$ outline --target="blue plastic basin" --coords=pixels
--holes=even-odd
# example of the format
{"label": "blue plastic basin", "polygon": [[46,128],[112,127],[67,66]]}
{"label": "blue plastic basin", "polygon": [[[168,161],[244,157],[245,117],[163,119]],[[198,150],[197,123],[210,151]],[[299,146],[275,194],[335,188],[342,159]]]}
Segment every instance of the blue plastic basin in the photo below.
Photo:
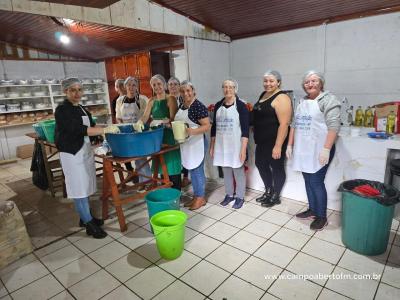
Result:
{"label": "blue plastic basin", "polygon": [[106,134],[107,141],[110,146],[111,150],[113,156],[118,157],[128,157],[147,156],[152,154],[161,150],[162,141],[164,132],[163,128],[158,128],[160,129],[151,130],[139,133],[115,133],[117,134],[110,133]]}
{"label": "blue plastic basin", "polygon": [[121,133],[132,133],[134,132],[133,125],[134,124],[128,123],[124,124],[119,124],[117,125],[120,130]]}

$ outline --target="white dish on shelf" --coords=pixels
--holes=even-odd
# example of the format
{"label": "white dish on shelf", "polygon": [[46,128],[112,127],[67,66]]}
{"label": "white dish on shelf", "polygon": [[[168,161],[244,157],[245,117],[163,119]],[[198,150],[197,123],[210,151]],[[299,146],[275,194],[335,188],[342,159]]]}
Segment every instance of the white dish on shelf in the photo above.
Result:
{"label": "white dish on shelf", "polygon": [[58,83],[58,80],[54,79],[47,79],[46,78],[45,83],[50,84],[54,84]]}
{"label": "white dish on shelf", "polygon": [[55,101],[53,102],[57,103],[61,103],[65,100],[62,98],[57,98],[53,100]]}
{"label": "white dish on shelf", "polygon": [[25,79],[20,79],[18,82],[19,85],[28,85],[29,84],[29,80]]}
{"label": "white dish on shelf", "polygon": [[6,112],[7,111],[6,106],[5,104],[0,104],[0,112]]}
{"label": "white dish on shelf", "polygon": [[10,85],[14,85],[15,82],[12,80],[2,80],[1,79],[0,84],[5,86]]}
{"label": "white dish on shelf", "polygon": [[43,83],[42,79],[31,79],[32,84],[42,84]]}
{"label": "white dish on shelf", "polygon": [[83,79],[82,82],[84,84],[90,84],[94,82],[90,79]]}
{"label": "white dish on shelf", "polygon": [[103,79],[93,79],[93,81],[92,79],[93,83],[99,84],[103,83]]}
{"label": "white dish on shelf", "polygon": [[92,92],[97,93],[103,93],[103,89],[96,89]]}
{"label": "white dish on shelf", "polygon": [[8,98],[16,98],[20,96],[19,93],[15,92],[11,92],[9,93],[8,94]]}
{"label": "white dish on shelf", "polygon": [[4,93],[0,93],[0,98],[6,98],[6,94]]}
{"label": "white dish on shelf", "polygon": [[7,111],[19,111],[21,110],[20,105],[21,104],[7,104]]}
{"label": "white dish on shelf", "polygon": [[31,92],[24,92],[19,95],[22,97],[30,97],[32,95]]}
{"label": "white dish on shelf", "polygon": [[33,109],[33,105],[31,104],[25,104],[23,105],[22,106],[22,110],[32,110]]}
{"label": "white dish on shelf", "polygon": [[103,99],[102,99],[95,100],[95,103],[98,104],[103,104],[104,102],[104,100]]}
{"label": "white dish on shelf", "polygon": [[81,100],[84,101],[88,100],[88,97],[86,96],[82,96]]}
{"label": "white dish on shelf", "polygon": [[38,109],[43,109],[48,108],[48,105],[44,103],[36,103],[35,108]]}
{"label": "white dish on shelf", "polygon": [[85,105],[90,105],[95,104],[93,100],[89,100],[85,102]]}
{"label": "white dish on shelf", "polygon": [[46,96],[46,92],[44,91],[35,91],[34,94],[36,96]]}

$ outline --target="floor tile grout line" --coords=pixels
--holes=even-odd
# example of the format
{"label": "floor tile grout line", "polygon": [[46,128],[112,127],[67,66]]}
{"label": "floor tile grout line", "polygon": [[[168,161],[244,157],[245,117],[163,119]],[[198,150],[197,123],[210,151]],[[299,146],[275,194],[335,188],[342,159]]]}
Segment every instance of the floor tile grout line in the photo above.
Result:
{"label": "floor tile grout line", "polygon": [[[239,232],[242,231],[242,230],[245,231],[244,228],[246,228],[246,226],[249,226],[247,225],[245,226],[244,228],[239,228]],[[286,228],[286,227],[284,227],[284,225],[280,227],[280,229],[277,232],[279,231],[281,228]],[[201,261],[206,259],[205,258],[201,258]],[[205,234],[207,236],[205,233],[203,233],[203,231],[198,233],[199,233]],[[253,217],[253,216],[249,216],[252,217],[253,219],[258,219]],[[292,230],[293,229],[287,228],[287,229]],[[297,252],[301,252],[296,249]],[[250,257],[254,255],[250,254]],[[388,260],[389,255],[386,260]],[[313,236],[310,237],[310,240]],[[68,240],[70,243],[73,243]],[[193,231],[198,232],[196,230]],[[330,242],[330,241],[326,241],[326,242]],[[142,226],[143,228],[145,225]],[[113,238],[115,241],[116,239]],[[104,247],[105,245],[101,247]],[[288,246],[284,245],[285,246],[288,247]],[[220,246],[216,248],[219,248]],[[240,249],[239,250],[244,251]],[[339,266],[336,264],[336,266]],[[100,267],[104,269],[103,267]],[[289,220],[288,222],[291,221]],[[209,255],[212,254],[210,253]],[[252,222],[254,222],[254,220]],[[214,250],[215,251],[216,249]],[[319,259],[319,258],[316,258]],[[231,213],[233,213],[231,212]],[[336,244],[336,245],[338,245]],[[249,201],[250,202],[250,201]],[[201,213],[201,212],[200,213]],[[262,214],[261,215],[262,215]],[[217,221],[218,221],[218,220]],[[229,225],[230,225],[230,224]],[[205,230],[205,229],[204,229]],[[274,234],[275,235],[275,234]],[[212,237],[211,237],[212,238]],[[317,238],[317,237],[316,237]],[[190,239],[189,240],[190,240]],[[334,243],[333,243],[334,244]],[[393,244],[393,243],[392,243]],[[290,247],[289,247],[290,248]],[[100,248],[99,249],[100,249]],[[207,257],[207,256],[206,256]],[[339,260],[340,261],[340,260]],[[385,267],[386,267],[386,266]],[[53,273],[52,274],[53,274]]]}

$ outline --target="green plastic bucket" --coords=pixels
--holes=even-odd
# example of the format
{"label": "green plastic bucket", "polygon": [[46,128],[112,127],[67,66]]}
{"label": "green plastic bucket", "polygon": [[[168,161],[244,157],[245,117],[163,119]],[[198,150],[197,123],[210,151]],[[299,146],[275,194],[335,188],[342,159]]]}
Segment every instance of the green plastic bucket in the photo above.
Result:
{"label": "green plastic bucket", "polygon": [[42,127],[41,127],[39,123],[36,123],[32,125],[33,128],[37,134],[40,139],[45,140],[46,140],[46,137]]}
{"label": "green plastic bucket", "polygon": [[146,195],[145,198],[147,205],[149,218],[150,220],[154,214],[167,210],[180,210],[180,199],[181,193],[179,190],[171,188],[166,188],[164,189],[159,189],[151,192]]}
{"label": "green plastic bucket", "polygon": [[54,143],[54,138],[55,132],[54,134],[55,128],[55,120],[44,120],[46,121],[42,121],[39,123],[43,130],[45,134],[46,140],[51,143]]}
{"label": "green plastic bucket", "polygon": [[342,192],[342,243],[351,250],[364,255],[378,255],[384,253],[386,250],[389,238],[392,221],[394,213],[394,205],[388,206],[383,205],[372,199],[367,198],[348,192]]}
{"label": "green plastic bucket", "polygon": [[156,240],[157,247],[161,257],[167,260],[172,260],[178,258],[182,254],[184,246],[185,224],[187,219],[187,215],[184,212],[176,210],[165,210],[167,211],[160,212],[154,215],[150,220],[150,221]]}

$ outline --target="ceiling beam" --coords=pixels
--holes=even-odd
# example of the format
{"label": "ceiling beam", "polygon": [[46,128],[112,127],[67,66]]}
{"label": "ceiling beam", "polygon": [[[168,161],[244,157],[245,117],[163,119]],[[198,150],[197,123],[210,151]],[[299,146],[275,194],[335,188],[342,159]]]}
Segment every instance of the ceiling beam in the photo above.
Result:
{"label": "ceiling beam", "polygon": [[95,23],[149,31],[154,32],[184,36],[216,41],[230,42],[231,38],[222,33],[220,33],[162,6],[147,0],[121,0],[103,9],[54,3],[26,0],[0,0],[0,10],[6,10],[14,12],[20,12],[72,19],[74,20]]}

